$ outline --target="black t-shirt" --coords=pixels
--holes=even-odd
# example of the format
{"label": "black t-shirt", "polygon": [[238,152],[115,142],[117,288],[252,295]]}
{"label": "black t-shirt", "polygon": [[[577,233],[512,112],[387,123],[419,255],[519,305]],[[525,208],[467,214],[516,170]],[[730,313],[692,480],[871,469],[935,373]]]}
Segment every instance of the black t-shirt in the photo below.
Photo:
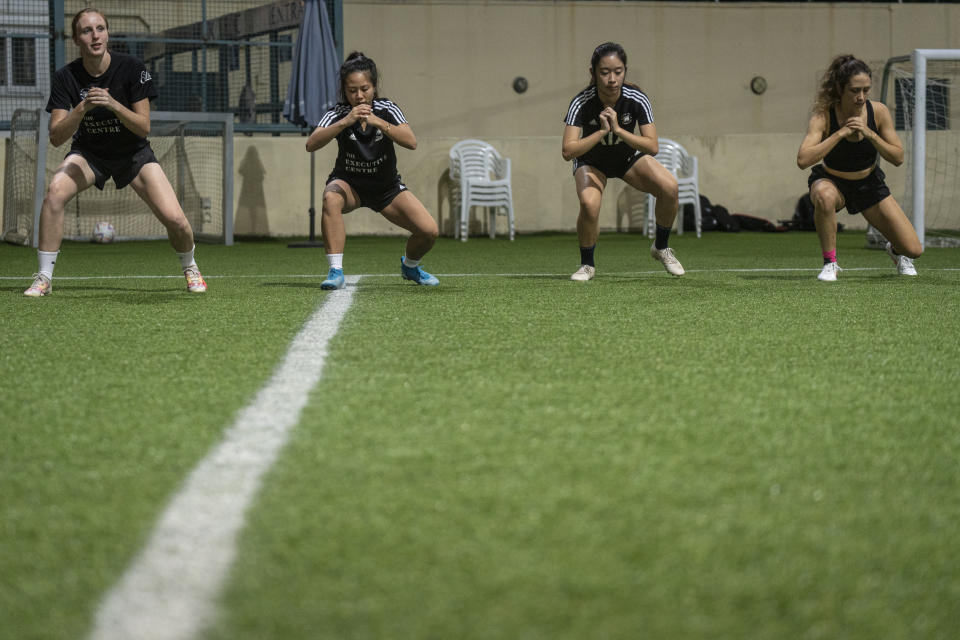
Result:
{"label": "black t-shirt", "polygon": [[[136,57],[121,53],[110,52],[111,59],[108,69],[98,77],[91,76],[84,68],[80,57],[57,71],[52,80],[50,97],[46,107],[47,113],[57,109],[71,110],[85,99],[90,88],[107,88],[112,97],[127,108],[144,99],[154,99],[158,95],[150,74],[143,63]],[[87,112],[73,137],[72,149],[89,151],[105,157],[111,157],[131,155],[148,144],[146,139],[138,136],[127,128],[114,113],[105,107],[97,107]]]}
{"label": "black t-shirt", "polygon": [[[621,90],[621,94],[614,107],[621,127],[633,133],[637,127],[654,122],[651,104],[647,96],[637,88],[629,85],[624,85]],[[605,107],[597,95],[596,86],[591,86],[576,95],[571,102],[564,121],[568,125],[582,127],[582,137],[587,137],[602,128],[599,115]],[[611,132],[579,159],[589,164],[621,160],[625,160],[640,152],[628,145]]]}
{"label": "black t-shirt", "polygon": [[[399,180],[394,142],[375,127],[368,125],[364,132],[359,121],[337,134],[338,153],[333,174],[343,179],[354,188],[383,188]],[[376,98],[372,106],[374,115],[394,125],[407,123],[400,108],[390,100]],[[348,115],[353,108],[348,104],[338,103],[335,107],[326,113],[317,126],[328,127]]]}

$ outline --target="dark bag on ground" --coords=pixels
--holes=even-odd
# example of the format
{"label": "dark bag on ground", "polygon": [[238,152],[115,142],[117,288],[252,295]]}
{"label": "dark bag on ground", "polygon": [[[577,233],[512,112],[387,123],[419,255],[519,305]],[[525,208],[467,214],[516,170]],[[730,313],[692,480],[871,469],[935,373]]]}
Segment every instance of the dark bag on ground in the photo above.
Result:
{"label": "dark bag on ground", "polygon": [[737,213],[732,216],[738,221],[740,229],[746,231],[783,232],[787,231],[788,227],[782,224],[775,224],[771,221],[766,219],[746,214]]}
{"label": "dark bag on ground", "polygon": [[[700,195],[701,221],[701,231],[718,231],[736,232],[740,230],[739,222],[729,212],[723,205],[712,204],[706,196]],[[690,204],[683,204],[683,225],[684,231],[695,231],[695,221],[694,206]]]}
{"label": "dark bag on ground", "polygon": [[[781,220],[779,221],[787,230],[816,231],[815,218],[815,209],[809,193],[805,193],[798,199],[793,216],[792,220]],[[837,227],[838,231],[842,231],[844,225],[838,222]]]}

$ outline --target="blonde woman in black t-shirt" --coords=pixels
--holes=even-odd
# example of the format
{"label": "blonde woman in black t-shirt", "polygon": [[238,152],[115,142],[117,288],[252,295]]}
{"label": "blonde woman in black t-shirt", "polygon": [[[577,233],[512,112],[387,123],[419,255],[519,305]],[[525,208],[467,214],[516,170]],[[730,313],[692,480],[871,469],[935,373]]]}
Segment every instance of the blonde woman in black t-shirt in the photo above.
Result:
{"label": "blonde woman in black t-shirt", "polygon": [[53,270],[63,237],[65,205],[80,192],[94,185],[101,190],[111,177],[119,190],[129,184],[146,203],[166,229],[171,243],[179,257],[189,292],[206,292],[206,284],[195,262],[193,233],[173,190],[146,138],[150,131],[150,100],[158,96],[151,77],[142,62],[132,56],[108,51],[109,32],[107,18],[96,9],[83,9],[72,20],[73,39],[82,56],[57,71],[52,80],[50,97],[46,109],[50,113],[49,138],[54,147],[73,139],[70,151],[55,172],[48,186],[41,210],[38,249],[39,268],[32,284],[23,294],[32,298],[51,294]]}
{"label": "blonde woman in black t-shirt", "polygon": [[397,104],[378,96],[378,70],[373,60],[358,52],[352,52],[340,68],[340,102],[324,115],[306,142],[306,150],[311,153],[336,139],[338,146],[338,155],[323,194],[321,226],[329,267],[328,278],[321,283],[321,289],[334,290],[344,287],[343,254],[346,238],[343,214],[364,206],[382,214],[387,220],[411,233],[401,260],[401,276],[422,286],[437,286],[440,280],[422,269],[419,262],[434,244],[439,232],[437,224],[425,207],[403,184],[397,170],[395,144],[413,150],[417,145],[416,137]]}
{"label": "blonde woman in black t-shirt", "polygon": [[834,58],[821,81],[806,134],[798,151],[797,164],[801,169],[812,168],[808,181],[823,258],[823,267],[817,279],[829,282],[836,281],[840,270],[836,253],[837,212],[845,207],[850,215],[859,213],[888,240],[886,248],[901,275],[917,275],[912,259],[921,256],[922,248],[915,230],[885,184],[885,175],[878,165],[878,155],[897,167],[904,161],[904,151],[887,106],[868,99],[872,83],[869,65],[851,55],[842,55]]}

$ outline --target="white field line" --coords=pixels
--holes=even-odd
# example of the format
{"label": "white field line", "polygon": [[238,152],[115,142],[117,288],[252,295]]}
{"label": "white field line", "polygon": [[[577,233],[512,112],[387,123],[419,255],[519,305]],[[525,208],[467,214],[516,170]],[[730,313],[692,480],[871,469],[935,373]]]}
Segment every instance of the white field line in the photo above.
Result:
{"label": "white field line", "polygon": [[[769,273],[792,272],[819,272],[821,267],[814,268],[734,268],[712,269],[686,269],[686,273]],[[241,274],[204,275],[205,279],[269,279],[273,278],[308,279],[326,279],[327,272],[315,274]],[[182,279],[183,275],[102,275],[98,276],[55,276],[56,281],[109,280]],[[570,273],[433,273],[438,277],[567,277]],[[612,272],[602,271],[599,275],[626,276],[664,274],[663,268],[643,271]],[[395,273],[382,273],[362,274],[350,276],[356,280],[363,278],[400,278],[399,274]],[[844,267],[842,271],[892,271],[894,267]],[[960,271],[960,268],[922,268],[921,273],[926,271],[945,272]],[[0,276],[0,280],[15,280],[28,282],[31,278],[23,276]]]}
{"label": "white field line", "polygon": [[310,390],[320,381],[329,343],[351,305],[359,276],[350,276],[343,290],[331,292],[295,337],[283,361],[251,403],[241,410],[218,445],[197,465],[160,517],[144,549],[105,597],[95,617],[91,640],[190,640],[211,623],[215,614],[215,600],[235,558],[237,538],[249,507],[258,492],[263,477],[275,461],[307,401]]}

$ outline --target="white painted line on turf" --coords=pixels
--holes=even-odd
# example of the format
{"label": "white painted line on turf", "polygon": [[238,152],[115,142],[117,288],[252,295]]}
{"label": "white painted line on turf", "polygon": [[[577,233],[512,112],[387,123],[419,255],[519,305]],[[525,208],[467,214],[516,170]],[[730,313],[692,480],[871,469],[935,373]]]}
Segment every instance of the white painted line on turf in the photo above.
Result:
{"label": "white painted line on turf", "polygon": [[359,276],[348,276],[345,289],[331,292],[295,337],[282,363],[250,404],[240,411],[218,446],[199,463],[162,514],[142,552],[106,596],[96,615],[91,640],[190,640],[213,621],[216,598],[234,559],[238,534],[243,526],[246,512],[258,491],[263,477],[287,441],[312,388],[320,381],[329,343],[351,305]]}
{"label": "white painted line on turf", "polygon": [[[327,273],[317,274],[243,274],[203,275],[207,280],[224,279],[326,279]],[[819,272],[821,267],[814,268],[730,268],[708,269],[686,269],[686,273],[767,273],[790,272]],[[56,281],[112,280],[171,279],[182,279],[182,275],[103,275],[99,276],[57,276]],[[503,273],[434,273],[438,277],[568,277],[570,273],[528,273],[507,272]],[[621,272],[603,271],[599,273],[605,276],[626,276],[664,273],[663,268],[650,270]],[[399,274],[394,273],[379,273],[361,274],[349,276],[357,280],[364,278],[400,278]],[[893,271],[894,267],[844,267],[842,271]],[[920,272],[960,272],[960,268],[933,268],[924,267]],[[0,276],[0,280],[30,281],[22,276]]]}

